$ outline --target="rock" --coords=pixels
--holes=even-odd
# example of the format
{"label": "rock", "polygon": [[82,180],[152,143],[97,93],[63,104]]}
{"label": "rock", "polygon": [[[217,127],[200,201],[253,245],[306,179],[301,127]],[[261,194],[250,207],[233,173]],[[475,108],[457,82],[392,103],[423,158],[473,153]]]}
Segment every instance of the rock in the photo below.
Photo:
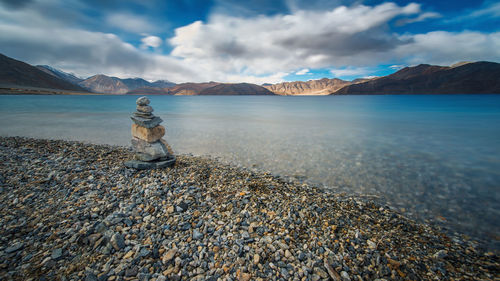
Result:
{"label": "rock", "polygon": [[448,255],[447,251],[445,250],[440,250],[434,254],[433,257],[437,259],[442,259],[447,257]]}
{"label": "rock", "polygon": [[342,271],[340,275],[341,275],[343,281],[351,281],[351,279],[349,275],[346,271]]}
{"label": "rock", "polygon": [[255,265],[259,264],[260,260],[260,255],[256,253],[253,258],[253,262]]}
{"label": "rock", "polygon": [[15,252],[23,248],[23,243],[19,242],[18,242],[14,244],[5,249],[6,254],[7,253],[10,253]]}
{"label": "rock", "polygon": [[367,240],[368,247],[373,250],[375,250],[377,247],[376,243],[372,242],[371,240]]}
{"label": "rock", "polygon": [[138,271],[137,266],[133,266],[130,268],[126,269],[125,274],[126,277],[133,277],[137,276]]}
{"label": "rock", "polygon": [[146,106],[150,104],[150,100],[145,96],[141,96],[143,97],[139,97],[136,101],[136,104],[139,106]]}
{"label": "rock", "polygon": [[134,123],[140,126],[148,128],[153,128],[157,126],[163,121],[160,117],[156,116],[155,116],[151,118],[146,118],[138,116],[132,115],[130,118],[132,119]]}
{"label": "rock", "polygon": [[141,250],[139,252],[139,257],[143,258],[149,256],[151,252],[152,251],[150,251],[146,248],[141,248]]}
{"label": "rock", "polygon": [[62,250],[61,248],[57,248],[52,251],[51,258],[54,260],[59,260],[62,256]]}
{"label": "rock", "polygon": [[118,251],[125,247],[125,244],[123,236],[119,233],[116,233],[111,237],[110,242],[110,243],[116,251]]}
{"label": "rock", "polygon": [[335,281],[341,281],[341,277],[329,263],[325,258],[324,262],[324,266],[326,269],[330,277]]}
{"label": "rock", "polygon": [[91,272],[87,272],[86,275],[85,281],[98,281],[98,280],[97,276],[93,273]]}
{"label": "rock", "polygon": [[178,250],[176,248],[172,248],[174,249],[170,249],[163,257],[162,260],[163,264],[166,264],[172,260],[176,254]]}
{"label": "rock", "polygon": [[128,251],[122,258],[122,259],[126,259],[131,258],[134,254],[135,252],[131,250],[132,251]]}
{"label": "rock", "polygon": [[152,107],[148,105],[138,105],[136,108],[137,111],[143,113],[152,113],[154,111]]}
{"label": "rock", "polygon": [[244,273],[242,271],[238,277],[238,281],[249,281],[251,278],[252,277],[251,274],[247,273]]}
{"label": "rock", "polygon": [[321,268],[317,267],[314,270],[314,272],[322,278],[324,279],[328,278],[329,275],[323,270]]}
{"label": "rock", "polygon": [[169,154],[167,149],[163,143],[159,142],[150,143],[146,141],[133,137],[131,141],[133,149],[136,153],[137,159],[135,160],[146,161],[151,161],[162,158],[166,158]]}
{"label": "rock", "polygon": [[163,126],[159,125],[153,128],[148,128],[140,126],[136,124],[132,124],[131,132],[133,137],[143,140],[147,142],[152,143],[157,141],[161,139],[165,134],[165,129]]}
{"label": "rock", "polygon": [[140,118],[142,118],[150,120],[154,118],[155,116],[151,113],[134,112],[133,115],[134,116]]}
{"label": "rock", "polygon": [[129,168],[133,168],[138,170],[153,169],[157,169],[169,167],[175,164],[176,160],[175,156],[170,158],[164,161],[148,162],[136,160],[132,160],[124,162],[124,165]]}
{"label": "rock", "polygon": [[285,250],[285,256],[286,258],[290,258],[292,256],[289,250],[287,250],[289,249]]}
{"label": "rock", "polygon": [[198,229],[194,229],[193,232],[193,239],[198,240],[203,238],[204,236]]}

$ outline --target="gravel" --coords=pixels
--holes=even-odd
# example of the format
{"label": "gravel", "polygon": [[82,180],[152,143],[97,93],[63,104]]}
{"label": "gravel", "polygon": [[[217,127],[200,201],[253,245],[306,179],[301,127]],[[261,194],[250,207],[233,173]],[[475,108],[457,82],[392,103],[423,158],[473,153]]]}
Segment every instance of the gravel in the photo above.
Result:
{"label": "gravel", "polygon": [[0,280],[328,280],[453,280],[493,280],[500,275],[498,253],[481,251],[475,243],[464,238],[450,237],[436,228],[413,221],[386,207],[352,196],[336,194],[301,182],[227,165],[209,158],[179,155],[173,168],[139,171],[123,167],[123,162],[131,157],[130,150],[122,147],[86,144],[74,142],[0,137]]}

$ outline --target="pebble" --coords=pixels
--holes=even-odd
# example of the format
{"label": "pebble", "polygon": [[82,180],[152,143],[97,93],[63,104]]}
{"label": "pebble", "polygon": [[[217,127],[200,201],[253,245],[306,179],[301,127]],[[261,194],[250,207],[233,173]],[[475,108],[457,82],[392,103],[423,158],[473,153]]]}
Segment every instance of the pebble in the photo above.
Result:
{"label": "pebble", "polygon": [[10,253],[15,252],[23,248],[24,244],[20,242],[17,242],[10,246],[5,249],[6,254],[7,253]]}
{"label": "pebble", "polygon": [[62,256],[62,254],[63,252],[61,248],[57,248],[52,251],[51,258],[54,260],[59,260]]}
{"label": "pebble", "polygon": [[119,233],[115,233],[111,238],[110,243],[115,250],[118,251],[125,247],[125,244],[123,236]]}

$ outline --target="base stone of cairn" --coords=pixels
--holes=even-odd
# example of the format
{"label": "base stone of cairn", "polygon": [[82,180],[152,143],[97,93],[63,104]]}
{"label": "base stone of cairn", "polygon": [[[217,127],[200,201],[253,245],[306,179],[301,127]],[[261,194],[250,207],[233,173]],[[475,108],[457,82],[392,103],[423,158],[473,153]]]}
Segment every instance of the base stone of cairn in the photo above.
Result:
{"label": "base stone of cairn", "polygon": [[132,147],[135,153],[134,159],[123,163],[127,167],[137,169],[152,169],[168,167],[173,165],[176,159],[168,143],[162,138],[165,134],[165,128],[158,124],[162,123],[162,119],[152,114],[153,108],[149,106],[150,100],[146,97],[141,97],[136,101],[137,105],[136,111],[131,117],[133,122],[131,130],[132,136]]}

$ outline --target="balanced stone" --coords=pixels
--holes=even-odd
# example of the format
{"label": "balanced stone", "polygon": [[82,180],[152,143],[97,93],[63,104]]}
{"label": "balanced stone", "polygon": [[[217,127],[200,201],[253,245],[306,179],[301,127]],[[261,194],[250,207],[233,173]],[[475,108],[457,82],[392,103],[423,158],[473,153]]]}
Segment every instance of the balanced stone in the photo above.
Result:
{"label": "balanced stone", "polygon": [[150,104],[150,100],[145,96],[144,96],[142,97],[141,97],[136,100],[136,104],[140,106],[146,106]]}
{"label": "balanced stone", "polygon": [[160,124],[163,121],[160,117],[156,116],[152,117],[151,119],[147,118],[140,117],[138,116],[132,115],[131,118],[135,124],[136,124],[143,127],[149,128],[153,128]]}
{"label": "balanced stone", "polygon": [[137,160],[144,161],[151,161],[159,159],[166,159],[169,154],[167,147],[163,143],[158,141],[153,143],[148,142],[135,137],[133,137],[131,141],[132,142],[132,146],[135,152],[136,152],[136,156]]}
{"label": "balanced stone", "polygon": [[139,104],[136,108],[137,111],[143,113],[152,113],[154,111],[152,107],[148,105],[149,106],[140,105]]}
{"label": "balanced stone", "polygon": [[141,139],[150,143],[156,142],[157,141],[161,139],[165,134],[165,129],[164,127],[160,125],[156,126],[153,128],[148,128],[140,126],[136,124],[132,124],[132,130],[131,128],[132,136]]}
{"label": "balanced stone", "polygon": [[140,97],[136,102],[137,106],[136,111],[130,116],[134,123],[131,128],[132,138],[132,146],[135,153],[133,159],[124,163],[128,168],[143,169],[151,169],[168,167],[174,164],[176,159],[168,143],[162,138],[165,134],[165,127],[158,125],[164,120],[152,114],[153,108],[149,106],[150,100],[146,97]]}

